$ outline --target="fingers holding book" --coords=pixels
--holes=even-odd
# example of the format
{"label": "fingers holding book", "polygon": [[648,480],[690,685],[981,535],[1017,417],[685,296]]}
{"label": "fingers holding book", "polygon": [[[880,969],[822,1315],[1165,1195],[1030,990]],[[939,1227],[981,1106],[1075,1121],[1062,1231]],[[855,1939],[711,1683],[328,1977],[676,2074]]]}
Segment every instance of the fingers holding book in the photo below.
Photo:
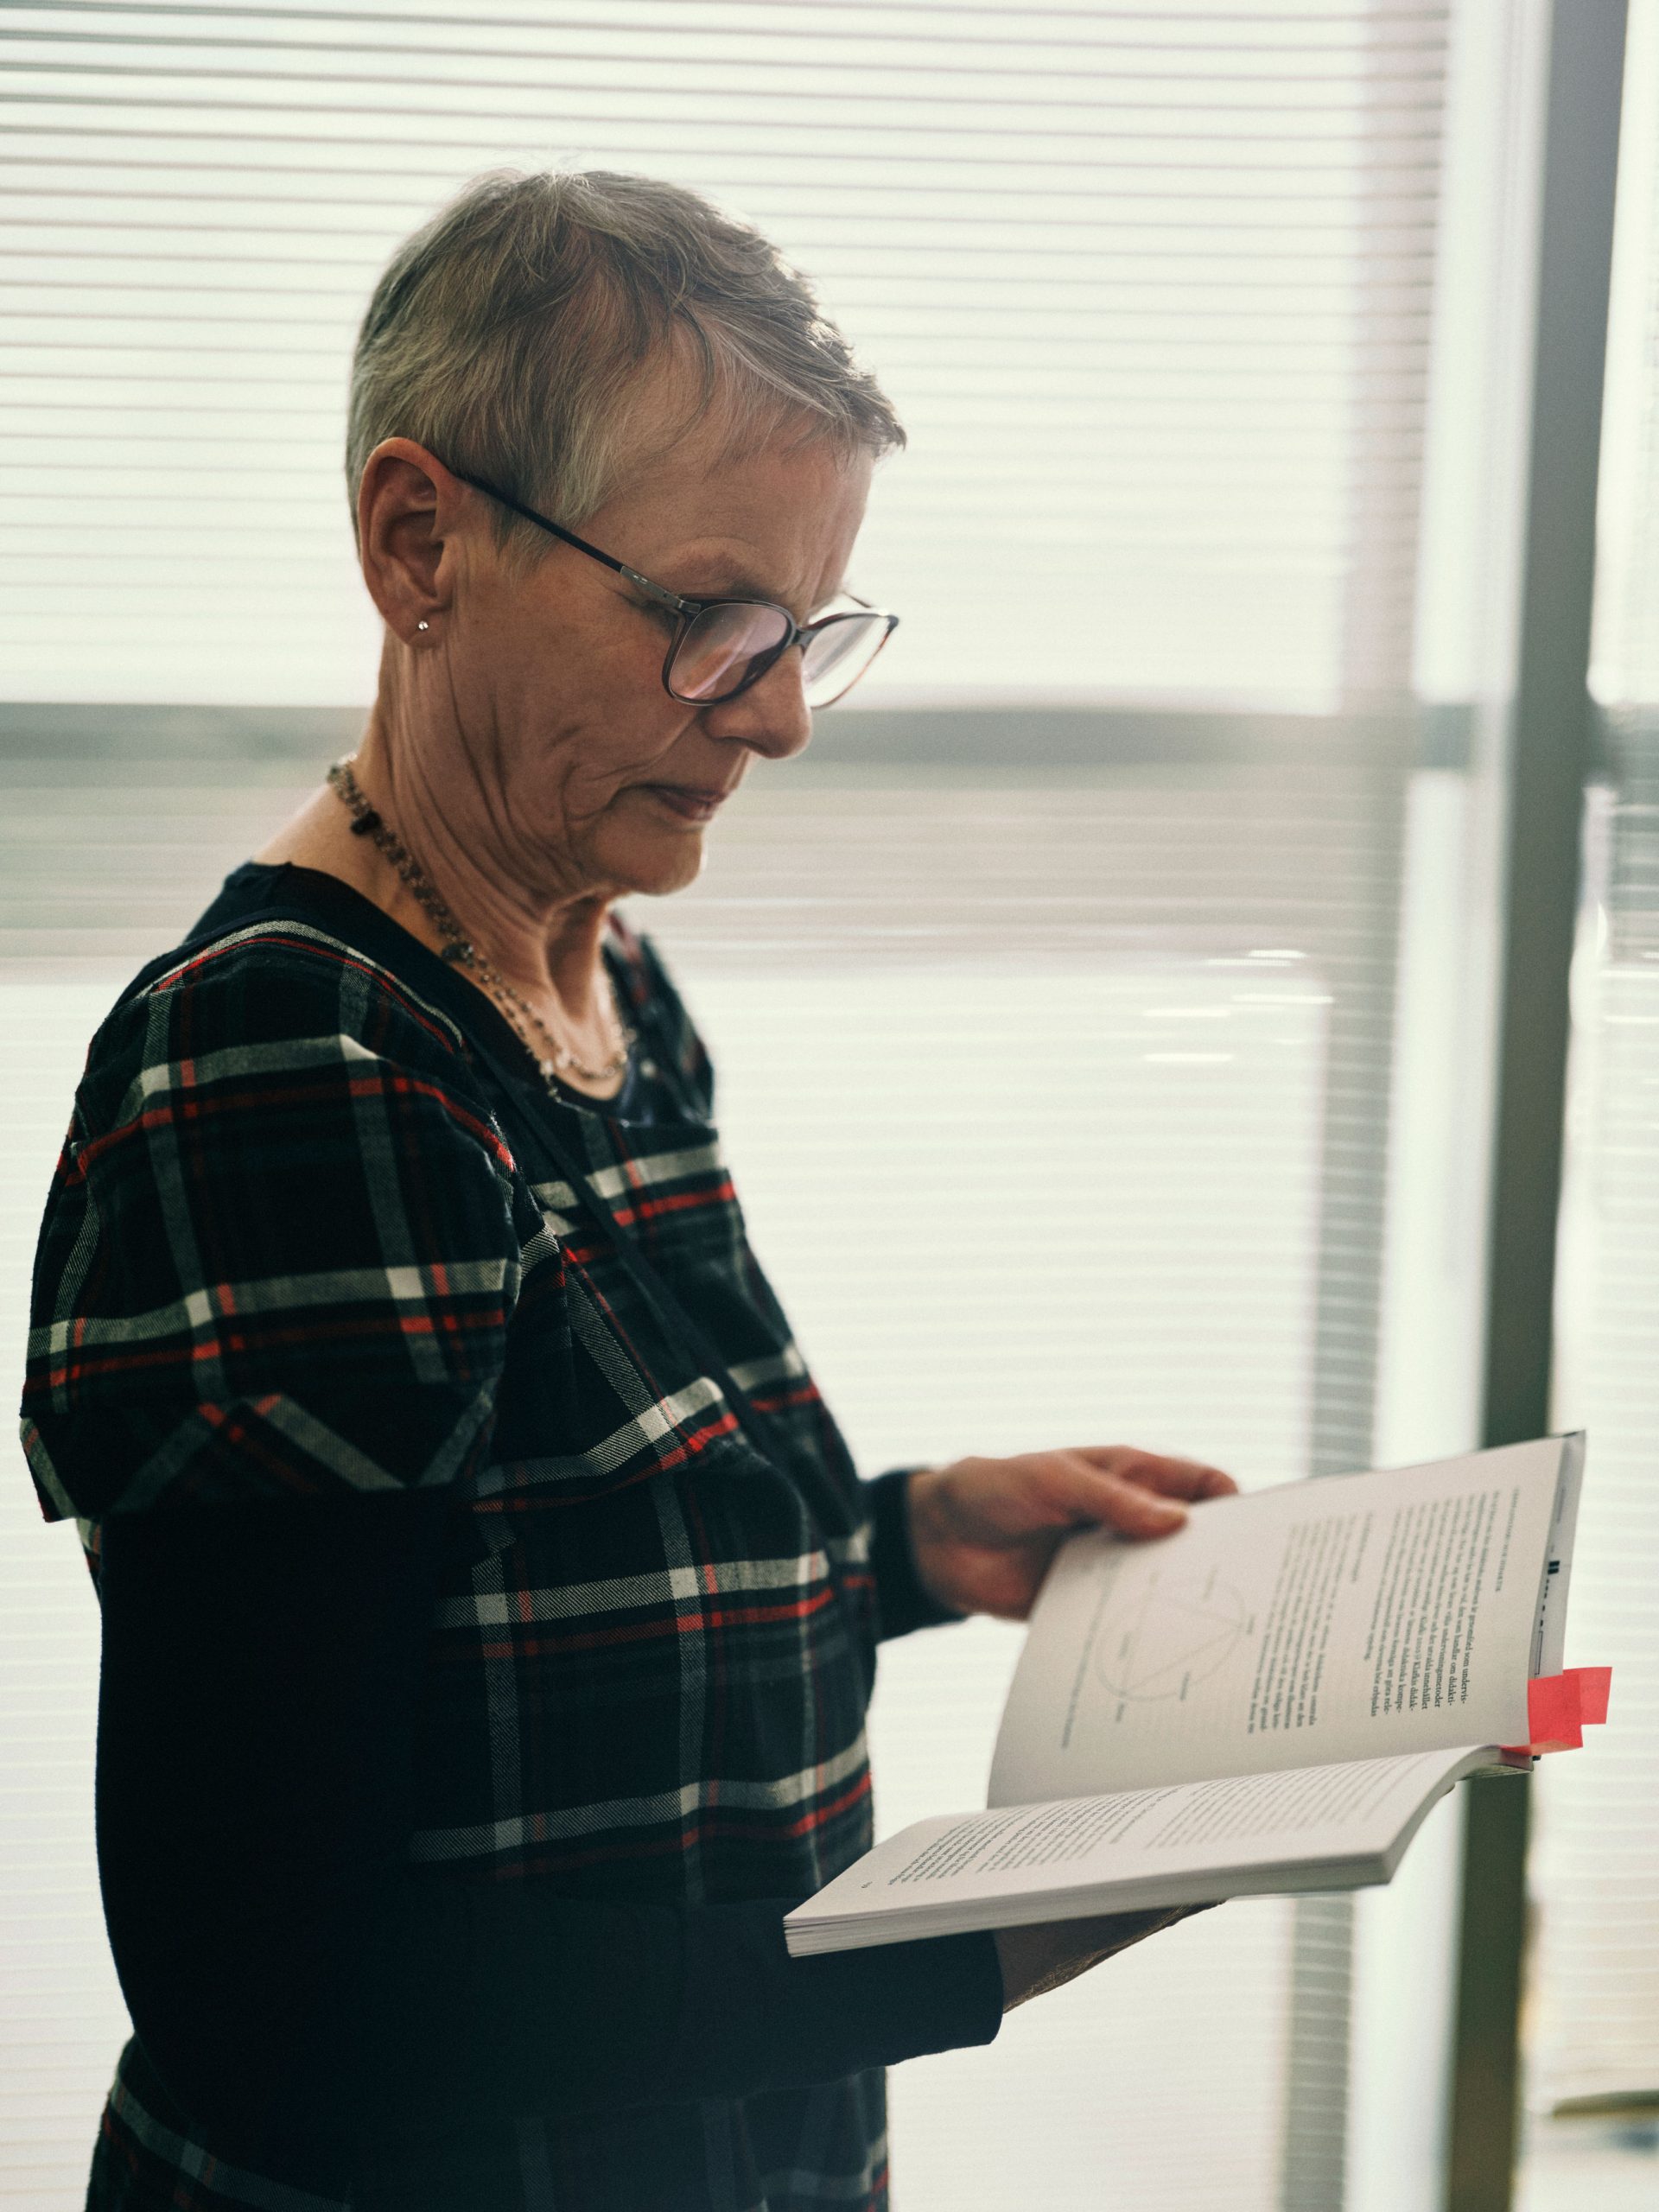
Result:
{"label": "fingers holding book", "polygon": [[1054,1552],[1066,1535],[1096,1526],[1137,1541],[1170,1534],[1185,1523],[1188,1503],[1231,1494],[1237,1485],[1224,1471],[1198,1462],[1122,1446],[1074,1447],[998,1458],[972,1457],[912,1475],[908,1488],[910,1532],[918,1572],[931,1593],[954,1610],[1018,1619],[1027,1618]]}

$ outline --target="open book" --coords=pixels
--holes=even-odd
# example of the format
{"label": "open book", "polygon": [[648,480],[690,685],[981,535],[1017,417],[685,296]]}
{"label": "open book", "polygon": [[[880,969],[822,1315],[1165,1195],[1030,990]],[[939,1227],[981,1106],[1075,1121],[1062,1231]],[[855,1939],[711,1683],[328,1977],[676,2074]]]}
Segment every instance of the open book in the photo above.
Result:
{"label": "open book", "polygon": [[924,1821],[888,1839],[786,1917],[787,1947],[798,1955],[959,1932],[1260,1894],[1356,1887],[1388,1880],[1433,1802],[1465,1773],[1529,1763],[1532,1749],[1578,1740],[1575,1722],[1605,1715],[1605,1673],[1561,1675],[1567,1592],[1584,1453],[1582,1434],[1482,1452],[1416,1467],[1304,1482],[1197,1504],[1174,1535],[1135,1545],[1090,1530],[1063,1546],[1043,1586],[1001,1721],[985,1812]]}

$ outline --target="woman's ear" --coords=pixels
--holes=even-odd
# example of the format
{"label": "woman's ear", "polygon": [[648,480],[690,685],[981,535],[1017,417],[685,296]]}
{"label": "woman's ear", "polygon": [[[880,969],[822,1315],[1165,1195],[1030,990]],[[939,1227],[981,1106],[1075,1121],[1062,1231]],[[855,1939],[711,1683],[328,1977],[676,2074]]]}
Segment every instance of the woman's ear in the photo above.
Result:
{"label": "woman's ear", "polygon": [[467,490],[435,456],[410,439],[391,438],[377,446],[365,465],[358,491],[358,534],[360,564],[368,591],[388,627],[407,645],[427,642],[448,606],[454,561],[448,537]]}

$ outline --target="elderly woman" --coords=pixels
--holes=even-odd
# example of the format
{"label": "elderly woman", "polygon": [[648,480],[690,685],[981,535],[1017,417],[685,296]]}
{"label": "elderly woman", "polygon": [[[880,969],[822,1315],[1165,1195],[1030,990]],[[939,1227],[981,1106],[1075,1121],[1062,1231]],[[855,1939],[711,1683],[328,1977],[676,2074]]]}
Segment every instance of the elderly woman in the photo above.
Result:
{"label": "elderly woman", "polygon": [[864,1724],[879,1640],[976,1611],[1022,1617],[1063,1530],[1091,1521],[1148,1537],[1230,1483],[1213,1469],[1119,1447],[1047,1451],[860,1479],[752,1252],[712,1124],[709,1063],[657,957],[613,906],[692,881],[709,824],[753,765],[792,755],[894,626],[844,589],[874,460],[902,438],[891,406],[764,239],[679,188],[596,173],[486,179],[404,246],[369,307],[354,363],[348,463],[363,575],[385,627],[378,694],[359,748],[124,994],[93,1041],[39,1247],[24,1437],[46,1512],[79,1519],[103,1611],[97,1821],[109,1932],[133,2022],[96,2148],[90,2203],[102,2209],[661,2212],[884,2203],[884,2065],[993,2037],[1004,2011],[1148,1929],[1144,1917],[791,1961],[781,1916],[869,1844]]}

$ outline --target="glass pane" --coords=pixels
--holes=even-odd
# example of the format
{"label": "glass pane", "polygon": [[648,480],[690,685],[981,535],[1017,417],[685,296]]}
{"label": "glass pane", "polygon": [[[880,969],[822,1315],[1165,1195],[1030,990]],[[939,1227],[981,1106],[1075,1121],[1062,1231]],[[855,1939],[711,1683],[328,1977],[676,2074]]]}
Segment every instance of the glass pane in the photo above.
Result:
{"label": "glass pane", "polygon": [[[651,915],[717,1049],[721,1119],[760,1251],[866,1469],[1063,1441],[1164,1441],[1265,1481],[1364,1456],[1379,1281],[1369,1230],[1382,1205],[1389,992],[1404,787],[1326,726],[1318,739],[1283,726],[1224,763],[1134,744],[1132,718],[1102,718],[1089,777],[1020,765],[1041,741],[1039,719],[956,726],[956,769],[889,758],[875,775],[822,755],[746,791],[744,810],[695,892]],[[1294,1909],[1278,1902],[1229,1908],[1014,2016],[992,2048],[899,2069],[893,2084],[895,2189],[923,2205],[1094,2207],[1106,2172],[1128,2204],[1277,2212],[1287,2145],[1318,2132],[1315,2109],[1288,2107],[1287,2050],[1324,2031],[1337,2070],[1334,2138],[1341,2158],[1346,2013],[1320,2020],[1294,1982]],[[880,1826],[981,1802],[1017,1631],[980,1623],[885,1652],[873,1727]],[[1346,1920],[1325,1963],[1328,1991],[1346,2002]],[[846,744],[880,757],[849,709]],[[1390,887],[1362,910],[1355,884]]]}
{"label": "glass pane", "polygon": [[[910,453],[879,476],[861,589],[906,613],[904,635],[870,679],[893,697],[925,689],[1091,690],[1325,707],[1354,692],[1402,689],[1408,669],[1449,6],[1325,0],[1305,7],[891,8],[758,0],[729,16],[645,0],[601,0],[571,19],[517,1],[470,15],[464,41],[441,17],[360,9],[262,16],[232,6],[215,46],[191,16],[160,15],[134,44],[123,13],[31,20],[0,69],[0,111],[17,124],[0,245],[14,285],[0,662],[15,697],[360,704],[372,695],[378,636],[358,581],[340,472],[346,361],[367,290],[389,251],[453,189],[486,168],[560,158],[677,177],[753,216],[813,277],[909,424]],[[1019,622],[985,626],[979,595],[990,580],[1017,601]]]}
{"label": "glass pane", "polygon": [[[339,499],[340,371],[372,272],[435,197],[480,168],[579,143],[595,162],[675,175],[754,213],[810,271],[899,400],[913,442],[881,475],[859,586],[906,617],[882,664],[803,763],[751,781],[695,891],[636,918],[662,936],[721,1060],[721,1113],[759,1243],[867,1466],[1092,1434],[1185,1446],[1262,1480],[1453,1448],[1467,1440],[1478,1223],[1493,777],[1478,715],[1502,632],[1503,362],[1525,353],[1486,296],[1528,183],[1498,14],[1475,5],[1069,11],[747,6],[734,36],[704,12],[601,4],[577,27],[504,0],[458,55],[448,30],[354,20],[344,42],[294,19],[202,60],[189,25],[161,27],[164,59],[205,73],[177,96],[116,39],[32,35],[28,53],[88,97],[29,137],[10,251],[31,291],[17,331],[21,431],[1,454],[22,522],[0,625],[16,696],[110,701],[105,713],[17,711],[0,724],[0,979],[32,1041],[5,1075],[6,1324],[16,1336],[44,1173],[95,1004],[182,925],[359,725],[308,703],[366,698],[377,647]],[[1241,1906],[1183,1929],[1014,2019],[995,2048],[905,2070],[893,2085],[899,2201],[982,2212],[1121,2198],[1147,2212],[1404,2212],[1435,2208],[1449,1832],[1442,1817],[1388,1897],[1327,1907]],[[7,1648],[27,1744],[14,1827],[17,2037],[51,2086],[9,2075],[23,2155],[0,2179],[31,2212],[72,2212],[120,2022],[95,1898],[86,1808],[98,1629],[69,1534],[40,1528],[13,1468],[23,1635]],[[978,1798],[1014,1637],[980,1624],[889,1654],[874,1720],[883,1825]],[[1442,130],[1457,83],[1489,89],[1502,129]],[[51,1637],[49,1700],[29,1687]]]}
{"label": "glass pane", "polygon": [[1651,1810],[1659,1799],[1659,1624],[1651,1584],[1659,1544],[1658,1274],[1653,1205],[1659,1182],[1659,5],[1634,0],[1630,14],[1603,443],[1593,683],[1604,707],[1608,779],[1590,793],[1585,897],[1573,982],[1574,1039],[1558,1317],[1557,1420],[1589,1429],[1587,1477],[1574,1576],[1571,1657],[1613,1666],[1612,1723],[1581,1756],[1545,1762],[1536,1792],[1538,1942],[1529,2022],[1528,2094],[1531,2133],[1522,2212],[1632,2211],[1659,2195],[1659,1861],[1652,1849]]}

